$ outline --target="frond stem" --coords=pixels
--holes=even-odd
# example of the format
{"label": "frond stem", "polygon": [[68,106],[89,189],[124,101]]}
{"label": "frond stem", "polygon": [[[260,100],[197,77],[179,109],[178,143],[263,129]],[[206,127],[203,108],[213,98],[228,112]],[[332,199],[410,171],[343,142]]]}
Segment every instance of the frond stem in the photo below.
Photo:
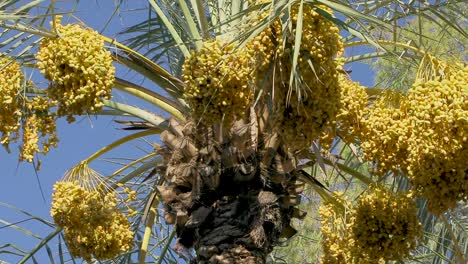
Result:
{"label": "frond stem", "polygon": [[135,96],[150,103],[163,110],[169,113],[177,119],[182,121],[185,120],[184,115],[176,108],[167,103],[162,100],[158,99],[151,91],[141,87],[135,87],[125,86],[117,81],[114,85],[115,88],[122,91]]}
{"label": "frond stem", "polygon": [[[383,40],[373,40],[380,45],[392,45],[396,47],[399,47],[407,49],[413,51],[418,54],[422,55],[422,56],[427,54],[427,52],[423,50],[417,48],[408,44],[399,42]],[[368,42],[364,40],[360,40],[362,41],[357,41],[346,43],[344,45],[345,48],[362,45],[364,45],[368,44]]]}
{"label": "frond stem", "polygon": [[344,213],[346,208],[338,199],[334,197],[334,195],[328,193],[323,189],[315,184],[311,184],[312,188],[318,193],[321,198],[327,202],[329,202],[336,206],[340,211],[340,212]]}
{"label": "frond stem", "polygon": [[[155,164],[161,163],[162,159],[159,155],[153,159],[143,164],[139,167],[133,170],[129,173],[120,179],[119,178],[118,183],[123,184],[124,184],[135,177],[136,177],[140,175],[146,171],[155,167]],[[114,189],[118,187],[117,183],[115,183],[111,185],[111,188],[115,188]]]}
{"label": "frond stem", "polygon": [[324,158],[323,160],[325,164],[335,167],[335,166],[339,169],[343,171],[356,178],[362,182],[367,185],[373,184],[375,182],[363,174],[341,163],[337,162],[335,162],[327,158]]}
{"label": "frond stem", "polygon": [[145,156],[131,162],[122,167],[113,173],[110,177],[112,177],[122,172],[138,163],[143,162],[143,161],[148,159],[149,158],[159,155],[158,153],[154,152],[151,153]]}
{"label": "frond stem", "polygon": [[460,243],[459,245],[457,237],[454,233],[452,229],[452,225],[447,222],[446,216],[440,216],[439,219],[441,219],[449,232],[451,238],[454,244],[456,254],[459,259],[460,263],[466,263],[464,256],[464,255],[461,250]]}
{"label": "frond stem", "polygon": [[14,25],[8,24],[4,22],[0,22],[0,27],[8,29],[16,30],[22,32],[28,33],[48,38],[54,38],[58,36],[54,34],[46,31],[43,31],[26,27],[22,25]]}
{"label": "frond stem", "polygon": [[136,117],[149,122],[159,128],[164,130],[167,129],[167,124],[166,119],[160,116],[144,110],[133,106],[122,103],[117,102],[103,99],[105,100],[103,100],[104,105],[110,108],[118,110],[131,115],[132,116]]}
{"label": "frond stem", "polygon": [[146,57],[133,49],[115,40],[103,35],[101,35],[104,41],[116,46],[118,48],[128,54],[134,55],[135,56],[142,60],[163,75],[168,78],[171,79],[173,76],[163,68]]}
{"label": "frond stem", "polygon": [[62,231],[62,228],[58,227],[56,229],[45,238],[38,243],[31,251],[18,262],[18,264],[22,264],[24,263],[32,257],[38,251],[44,246],[53,238]]}
{"label": "frond stem", "polygon": [[105,153],[125,143],[138,138],[150,135],[152,135],[160,133],[160,129],[149,129],[121,138],[102,148],[81,162],[89,163]]}
{"label": "frond stem", "polygon": [[175,236],[176,233],[175,230],[173,230],[170,235],[166,244],[161,252],[161,254],[158,260],[157,264],[161,264],[164,259],[164,257],[167,252],[172,241]]}
{"label": "frond stem", "polygon": [[188,27],[188,32],[191,36],[195,43],[195,46],[197,51],[201,50],[203,44],[201,35],[199,33],[194,20],[187,5],[186,0],[177,0],[178,3],[186,20]]}

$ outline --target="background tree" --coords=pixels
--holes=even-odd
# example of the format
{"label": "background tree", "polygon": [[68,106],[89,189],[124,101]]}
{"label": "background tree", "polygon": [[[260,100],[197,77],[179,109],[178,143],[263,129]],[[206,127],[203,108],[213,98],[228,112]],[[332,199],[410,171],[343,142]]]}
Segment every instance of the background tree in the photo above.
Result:
{"label": "background tree", "polygon": [[[457,25],[462,26],[467,17],[464,11],[466,8],[466,3],[451,3],[443,8],[445,16],[441,16],[436,13],[430,13],[412,18],[410,19],[396,31],[390,35],[389,32],[379,32],[375,34],[382,38],[403,43],[409,43],[439,57],[449,61],[466,61],[466,42]],[[402,55],[398,57],[390,56],[380,57],[370,63],[376,73],[375,80],[375,84],[379,87],[389,87],[407,90],[412,84],[416,76],[416,72],[419,65],[419,59],[400,53],[405,52],[404,49],[395,48],[393,51]],[[456,26],[453,28],[454,22]]]}
{"label": "background tree", "polygon": [[[358,179],[364,189],[376,181],[392,183],[392,190],[402,192],[408,189],[408,179],[395,169],[399,164],[386,163],[366,153],[370,163],[365,163],[360,154],[360,141],[353,142],[360,127],[344,119],[350,114],[340,108],[340,92],[346,100],[346,91],[366,91],[373,96],[378,91],[359,87],[341,78],[340,59],[341,47],[337,26],[347,31],[343,46],[372,45],[379,48],[378,52],[345,57],[347,63],[383,54],[396,55],[392,47],[405,48],[409,56],[426,56],[420,47],[394,41],[374,39],[372,33],[376,27],[397,33],[399,23],[427,11],[440,15],[447,1],[428,4],[422,2],[361,4],[352,2],[308,1],[251,2],[235,1],[148,2],[149,19],[126,30],[127,46],[78,26],[62,26],[52,0],[45,15],[27,16],[43,1],[34,1],[22,7],[15,6],[18,1],[3,1],[5,10],[1,26],[14,36],[6,35],[6,55],[13,56],[25,66],[38,67],[50,82],[45,88],[28,81],[19,82],[6,73],[15,72],[16,63],[10,59],[4,63],[5,80],[13,80],[16,86],[6,86],[3,104],[19,106],[12,111],[14,119],[4,132],[2,143],[14,142],[19,127],[23,128],[20,158],[32,162],[35,158],[34,153],[47,153],[49,147],[56,144],[53,124],[56,116],[67,116],[70,122],[79,114],[113,115],[128,117],[120,122],[129,130],[146,129],[125,137],[100,150],[70,170],[63,180],[76,188],[71,202],[58,194],[69,189],[57,185],[52,213],[56,224],[32,217],[52,227],[59,226],[32,249],[26,252],[13,245],[5,245],[6,250],[22,256],[21,263],[31,258],[42,248],[49,250],[49,242],[58,236],[58,252],[62,263],[64,254],[62,239],[66,240],[71,256],[102,259],[109,257],[110,248],[125,251],[129,245],[115,245],[117,233],[110,233],[108,246],[102,249],[81,237],[91,238],[87,232],[95,227],[95,220],[104,229],[108,223],[118,223],[127,233],[129,226],[139,247],[115,258],[119,262],[152,258],[159,262],[175,260],[175,252],[182,258],[192,258],[186,248],[195,247],[197,262],[264,262],[274,245],[296,233],[290,225],[291,218],[303,218],[304,213],[296,208],[305,182],[327,203],[340,208],[347,207],[352,196],[340,196],[328,190],[326,182],[337,182],[337,177],[344,177],[346,186],[331,190],[356,189],[352,179]],[[160,133],[162,145],[151,145],[147,155],[125,163],[108,177],[101,176],[87,165],[96,158],[126,142]],[[441,216],[445,239],[436,250],[439,261],[454,257],[463,260],[462,249],[467,237],[449,221],[464,221],[455,214]],[[107,67],[108,53],[102,51],[101,41],[106,41],[115,62],[149,80],[162,91],[153,90],[120,77],[113,78],[113,70]],[[109,88],[126,92],[158,107],[172,117],[167,118],[124,103],[110,100]],[[420,202],[420,219],[428,233],[432,234],[435,217],[427,213],[424,204]],[[74,207],[79,200],[96,208],[96,212],[112,212],[110,220]],[[329,154],[322,154],[327,148],[326,139],[314,142],[326,130],[329,140],[339,136],[347,144],[336,143]],[[131,226],[121,216],[118,203],[127,213]],[[462,26],[448,24],[466,38]],[[387,113],[383,103],[376,103],[376,108]],[[52,21],[50,31],[43,26],[48,19]],[[169,224],[175,224],[174,230],[163,224],[162,218]],[[340,14],[340,19],[333,18],[331,9]],[[39,148],[38,137],[44,140],[43,148]],[[179,238],[173,249],[170,245],[175,237]],[[73,47],[76,38],[84,43]],[[438,240],[428,236],[427,243]],[[83,227],[78,219],[87,219]],[[347,150],[344,160],[339,154]],[[376,164],[379,171],[369,170]],[[74,213],[84,215],[76,220]],[[74,47],[81,53],[73,54]],[[138,120],[127,121],[130,116]]]}

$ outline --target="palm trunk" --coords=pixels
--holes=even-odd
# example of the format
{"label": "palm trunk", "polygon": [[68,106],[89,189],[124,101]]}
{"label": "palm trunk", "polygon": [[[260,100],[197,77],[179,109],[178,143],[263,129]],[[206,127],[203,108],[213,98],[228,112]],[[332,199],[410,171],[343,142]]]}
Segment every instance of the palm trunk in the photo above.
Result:
{"label": "palm trunk", "polygon": [[270,192],[259,191],[241,192],[237,196],[225,197],[218,200],[210,207],[201,207],[191,214],[194,215],[201,211],[208,211],[209,213],[201,225],[189,231],[195,239],[194,247],[197,253],[197,263],[265,263],[266,255],[272,251],[274,244],[278,239],[284,226],[289,223],[290,217],[289,210],[280,208],[278,197]]}
{"label": "palm trunk", "polygon": [[[177,124],[172,124],[172,131],[164,132],[160,137],[169,149],[161,152],[167,161],[161,172],[165,175],[168,184],[157,187],[166,206],[165,217],[167,224],[174,224],[178,239],[177,248],[194,248],[197,254],[192,263],[265,263],[267,256],[281,237],[291,237],[296,231],[289,225],[292,217],[298,217],[298,210],[294,208],[299,202],[298,194],[302,192],[302,184],[298,184],[291,160],[285,153],[280,154],[277,148],[271,148],[272,144],[260,142],[262,148],[253,147],[250,141],[242,140],[242,136],[252,133],[237,134],[241,139],[236,141],[234,136],[229,141],[218,139],[210,142],[224,142],[224,144],[213,144],[206,140],[197,142],[193,135],[187,138],[188,131],[183,131]],[[207,138],[217,138],[216,132]]]}

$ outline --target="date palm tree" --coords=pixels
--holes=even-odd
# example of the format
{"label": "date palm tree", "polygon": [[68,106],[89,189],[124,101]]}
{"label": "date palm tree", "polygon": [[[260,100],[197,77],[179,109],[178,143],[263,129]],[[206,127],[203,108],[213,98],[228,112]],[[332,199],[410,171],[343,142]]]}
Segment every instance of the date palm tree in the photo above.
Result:
{"label": "date palm tree", "polygon": [[[299,209],[305,184],[324,201],[343,209],[345,205],[332,190],[347,190],[361,184],[362,191],[375,182],[383,182],[396,191],[406,191],[409,187],[405,172],[388,172],[384,178],[370,169],[374,164],[361,160],[359,139],[352,142],[340,139],[342,131],[337,131],[330,152],[318,139],[325,130],[336,129],[332,125],[340,105],[338,77],[348,75],[340,65],[383,56],[419,61],[426,55],[424,51],[410,43],[378,38],[375,31],[398,32],[401,22],[416,17],[443,17],[445,25],[466,39],[463,24],[453,20],[461,11],[456,9],[456,1],[376,1],[372,2],[311,0],[277,1],[185,1],[147,0],[148,18],[121,32],[122,42],[102,35],[114,63],[147,79],[150,84],[141,85],[116,74],[112,88],[136,97],[162,110],[164,114],[148,112],[138,106],[101,98],[104,109],[86,110],[81,114],[117,116],[122,129],[132,132],[95,153],[67,173],[72,178],[94,175],[88,164],[125,143],[159,134],[149,154],[124,164],[109,177],[101,177],[113,189],[132,187],[137,193],[136,200],[125,204],[137,211],[129,216],[135,234],[136,248],[115,258],[120,263],[143,262],[172,263],[183,261],[197,263],[264,263],[274,260],[273,248],[294,236],[293,219],[305,219],[307,211]],[[1,1],[0,26],[5,30],[2,36],[4,54],[35,70],[38,66],[36,52],[45,40],[63,38],[63,28],[52,22],[50,29],[45,25],[46,21],[57,21],[56,2],[33,1],[21,6],[21,1]],[[414,259],[433,256],[435,263],[453,259],[461,261],[468,242],[462,205],[451,213],[437,217],[429,213],[423,200],[419,202],[419,218],[428,234]],[[43,219],[34,218],[55,229],[32,250],[18,253],[23,264],[43,248],[49,250],[49,242],[58,237],[60,261],[64,261],[62,228]],[[28,97],[45,95],[55,85],[41,86],[25,80],[21,87],[22,93]],[[341,54],[341,49],[363,45],[362,54]],[[366,90],[371,102],[385,89],[375,87]],[[64,115],[51,108],[38,114],[55,118]],[[3,245],[4,252],[17,251],[15,245]],[[317,57],[310,50],[311,46],[325,52]],[[132,6],[131,2],[119,1],[116,9],[125,4]],[[307,36],[311,32],[329,35],[323,36]],[[24,110],[23,119],[32,114]],[[333,185],[341,177],[346,180]],[[322,26],[329,30],[315,30]]]}

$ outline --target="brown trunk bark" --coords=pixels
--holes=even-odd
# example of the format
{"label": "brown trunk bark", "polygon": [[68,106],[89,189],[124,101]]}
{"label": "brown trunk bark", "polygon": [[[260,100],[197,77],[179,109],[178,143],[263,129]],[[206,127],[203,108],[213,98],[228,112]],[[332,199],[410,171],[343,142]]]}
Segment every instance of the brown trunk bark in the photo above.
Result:
{"label": "brown trunk bark", "polygon": [[[210,208],[202,207],[198,210],[210,211],[203,224],[192,230],[195,240],[194,247],[197,253],[197,258],[195,263],[213,263],[232,264],[236,263],[251,264],[265,263],[266,258],[268,253],[272,251],[274,244],[278,239],[284,226],[289,224],[289,210],[285,209],[281,209],[278,198],[272,192],[253,192],[241,194],[234,198],[225,197],[215,202]],[[198,211],[194,211],[192,215],[196,215]],[[183,242],[183,235],[180,240]],[[190,227],[189,223],[185,226]]]}
{"label": "brown trunk bark", "polygon": [[[295,160],[292,156],[278,149],[278,140],[275,135],[262,140],[259,148],[253,126],[237,124],[240,128],[244,126],[253,130],[233,133],[226,139],[218,139],[215,129],[207,129],[206,139],[200,131],[190,131],[183,137],[183,129],[172,123],[172,132],[166,131],[160,137],[168,148],[159,150],[167,162],[159,170],[165,176],[166,184],[157,187],[166,207],[165,216],[167,224],[174,224],[178,239],[176,247],[180,253],[184,252],[183,248],[194,248],[197,254],[192,263],[231,263],[252,264],[265,263],[267,255],[271,252],[281,236],[288,238],[296,232],[289,224],[292,217],[302,217],[295,207],[299,202],[299,196],[304,186],[299,182],[297,173],[294,169]],[[201,134],[200,139],[194,136]]]}

